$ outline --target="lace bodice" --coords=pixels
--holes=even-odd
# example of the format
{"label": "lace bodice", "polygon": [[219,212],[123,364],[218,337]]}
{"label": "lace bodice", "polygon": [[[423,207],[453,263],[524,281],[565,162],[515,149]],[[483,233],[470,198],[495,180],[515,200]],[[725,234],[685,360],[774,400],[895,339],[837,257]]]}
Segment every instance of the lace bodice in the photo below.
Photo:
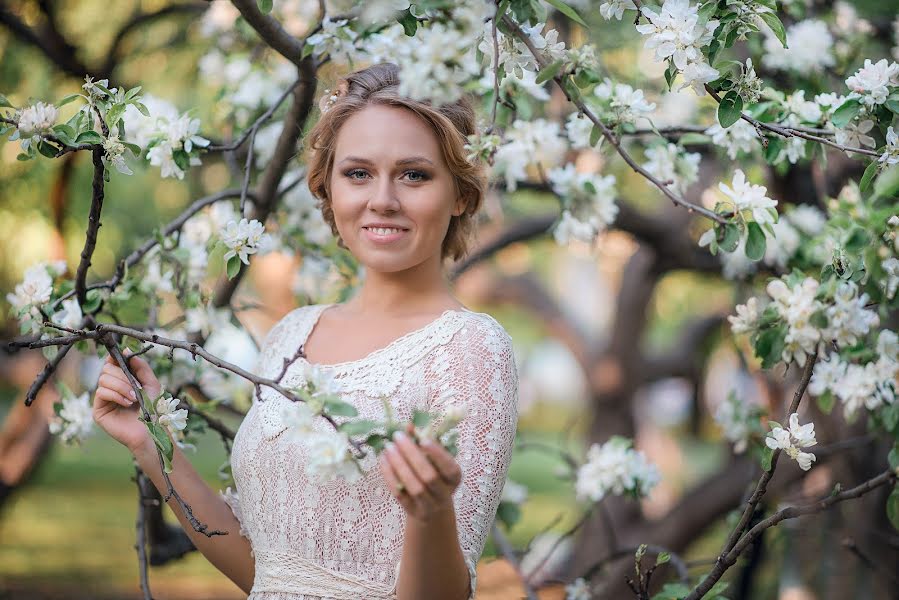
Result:
{"label": "lace bodice", "polygon": [[[307,479],[304,471],[304,446],[285,435],[279,409],[288,400],[270,388],[263,387],[235,436],[231,459],[236,492],[225,496],[250,541],[256,562],[255,581],[248,600],[394,599],[404,537],[405,511],[390,493],[372,452],[361,463],[366,475],[353,484],[340,479],[323,482]],[[482,551],[499,502],[510,459],[518,415],[518,377],[510,336],[490,315],[464,310],[448,310],[431,322],[358,360],[319,366],[340,381],[344,400],[353,404],[362,418],[384,419],[384,407],[379,397],[386,394],[397,419],[409,420],[416,408],[442,413],[446,389],[456,391],[450,402],[463,404],[468,414],[458,426],[458,460],[464,475],[453,496],[460,544],[471,578],[473,599],[476,582],[475,566]],[[285,315],[266,336],[254,371],[261,376],[274,378],[308,336],[327,304],[301,307]],[[289,367],[282,382],[288,387],[302,382],[304,358]],[[321,418],[314,427],[331,427]]]}

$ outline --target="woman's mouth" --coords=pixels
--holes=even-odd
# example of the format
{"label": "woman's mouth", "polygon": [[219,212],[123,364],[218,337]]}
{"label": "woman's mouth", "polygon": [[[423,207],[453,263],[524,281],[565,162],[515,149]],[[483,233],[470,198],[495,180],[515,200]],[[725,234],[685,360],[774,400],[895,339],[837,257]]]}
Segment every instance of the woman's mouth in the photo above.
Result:
{"label": "woman's mouth", "polygon": [[407,229],[395,228],[373,227],[363,227],[367,239],[375,243],[385,244],[394,242],[402,238],[408,231]]}

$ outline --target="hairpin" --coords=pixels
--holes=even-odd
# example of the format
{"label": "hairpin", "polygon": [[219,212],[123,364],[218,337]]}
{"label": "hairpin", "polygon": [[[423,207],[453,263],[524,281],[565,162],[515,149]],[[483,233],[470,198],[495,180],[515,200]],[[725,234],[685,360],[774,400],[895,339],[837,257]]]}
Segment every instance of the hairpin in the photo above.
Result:
{"label": "hairpin", "polygon": [[338,84],[336,89],[332,91],[329,87],[325,89],[322,96],[319,101],[319,107],[321,112],[323,113],[330,109],[339,97],[347,95],[348,88],[348,83],[345,81],[340,81]]}

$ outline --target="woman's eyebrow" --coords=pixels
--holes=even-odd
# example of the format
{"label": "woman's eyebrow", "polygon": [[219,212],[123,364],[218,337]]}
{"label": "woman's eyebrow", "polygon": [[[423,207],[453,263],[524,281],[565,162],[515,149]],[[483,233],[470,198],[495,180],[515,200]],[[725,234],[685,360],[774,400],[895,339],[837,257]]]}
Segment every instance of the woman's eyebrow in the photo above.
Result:
{"label": "woman's eyebrow", "polygon": [[[434,162],[423,156],[413,156],[405,158],[396,161],[396,165],[402,165],[420,163],[426,163],[434,167]],[[361,157],[351,156],[347,156],[337,164],[342,164],[346,162],[352,162],[370,165],[375,165],[372,161]]]}

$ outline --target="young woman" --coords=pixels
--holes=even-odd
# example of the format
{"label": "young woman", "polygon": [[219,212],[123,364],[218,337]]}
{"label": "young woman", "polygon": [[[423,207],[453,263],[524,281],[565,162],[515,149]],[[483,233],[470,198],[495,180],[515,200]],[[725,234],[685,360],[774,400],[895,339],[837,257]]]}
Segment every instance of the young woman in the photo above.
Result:
{"label": "young woman", "polygon": [[[365,268],[364,281],[356,295],[344,303],[306,306],[290,311],[266,336],[255,372],[274,378],[301,344],[306,354],[289,368],[283,383],[290,387],[303,379],[304,365],[314,365],[340,383],[344,400],[354,404],[361,418],[385,418],[385,399],[397,420],[409,421],[416,408],[442,414],[452,405],[464,410],[455,457],[438,444],[417,443],[399,434],[390,448],[374,458],[359,481],[308,479],[304,471],[305,447],[286,435],[281,410],[289,400],[265,387],[238,429],[231,458],[237,496],[223,497],[203,483],[180,450],[176,450],[172,483],[203,523],[232,534],[208,538],[193,531],[176,506],[172,508],[201,553],[255,600],[474,598],[475,570],[498,505],[510,458],[517,421],[518,378],[509,335],[491,316],[466,309],[452,295],[444,271],[444,259],[464,256],[473,217],[481,205],[486,181],[481,167],[466,161],[465,136],[475,132],[474,114],[467,99],[438,107],[398,95],[398,67],[380,63],[345,77],[335,94],[323,97],[323,115],[308,136],[308,184],[334,234]],[[95,421],[130,450],[158,488],[165,490],[153,445],[140,421],[123,372],[109,360],[101,374],[94,404]],[[148,394],[158,394],[159,384],[146,362],[136,356],[130,363]]]}

